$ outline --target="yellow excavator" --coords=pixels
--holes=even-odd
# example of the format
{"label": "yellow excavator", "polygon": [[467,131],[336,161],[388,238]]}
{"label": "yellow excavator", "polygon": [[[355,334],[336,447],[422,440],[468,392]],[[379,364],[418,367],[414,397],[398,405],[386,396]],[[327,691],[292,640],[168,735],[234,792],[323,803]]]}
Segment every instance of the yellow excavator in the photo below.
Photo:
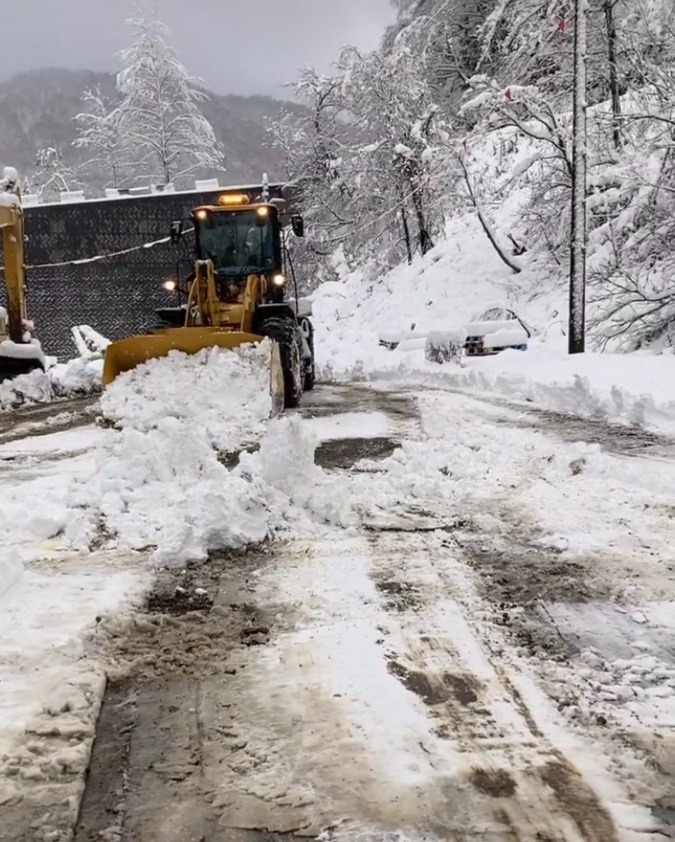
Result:
{"label": "yellow excavator", "polygon": [[24,220],[18,176],[15,169],[6,167],[0,180],[0,227],[2,235],[4,270],[5,306],[0,306],[0,382],[34,370],[46,368],[46,360],[39,343],[33,335],[33,324],[28,320],[26,308],[26,285]]}
{"label": "yellow excavator", "polygon": [[[299,214],[288,214],[284,199],[271,199],[266,195],[255,197],[248,193],[227,191],[220,196],[217,204],[199,206],[192,211],[195,259],[193,271],[186,280],[172,279],[164,285],[178,294],[178,306],[156,310],[159,321],[146,333],[111,343],[106,350],[102,383],[105,388],[121,374],[155,358],[166,356],[173,350],[193,354],[210,347],[233,349],[248,343],[256,344],[270,338],[271,393],[277,408],[296,406],[304,392],[314,387],[314,350],[311,308],[306,300],[299,297],[293,264],[286,244],[286,227],[289,222],[296,237],[304,237],[304,221]],[[187,234],[181,220],[171,224],[170,239],[179,246]]]}

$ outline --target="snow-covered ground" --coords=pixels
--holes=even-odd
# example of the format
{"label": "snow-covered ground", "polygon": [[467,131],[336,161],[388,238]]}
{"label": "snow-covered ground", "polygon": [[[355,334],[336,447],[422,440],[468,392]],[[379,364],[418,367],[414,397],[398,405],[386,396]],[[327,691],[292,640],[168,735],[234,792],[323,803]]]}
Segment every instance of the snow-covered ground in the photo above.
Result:
{"label": "snow-covered ground", "polygon": [[[0,640],[0,804],[10,803],[22,790],[22,780],[45,781],[59,769],[77,771],[86,768],[97,712],[106,679],[102,668],[83,659],[85,637],[102,614],[127,610],[139,603],[150,582],[149,572],[133,557],[104,552],[78,553],[71,549],[63,534],[70,515],[64,497],[69,486],[91,473],[94,465],[94,453],[104,433],[91,426],[70,431],[23,439],[0,445]],[[50,751],[38,749],[47,734],[52,743]]]}
{"label": "snow-covered ground", "polygon": [[[320,372],[327,378],[391,378],[431,386],[466,387],[528,401],[545,408],[645,425],[671,433],[675,432],[675,353],[671,350],[660,353],[604,354],[593,352],[571,357],[567,355],[567,305],[565,289],[536,265],[524,265],[530,284],[506,270],[473,217],[459,217],[448,222],[446,238],[424,258],[417,257],[411,266],[401,265],[376,282],[367,283],[359,271],[351,271],[343,260],[335,259],[341,281],[325,284],[316,291],[313,302],[317,332],[316,344]],[[485,311],[498,308],[513,310],[534,332],[527,351],[508,351],[490,358],[463,358],[461,366],[432,364],[424,360],[424,341],[415,342],[413,336],[456,329],[480,318]],[[379,340],[403,335],[411,337],[393,352],[379,345]],[[537,295],[525,297],[519,290],[534,287]]]}
{"label": "snow-covered ground", "polygon": [[[255,791],[264,793],[291,768],[322,779],[311,794],[290,780],[279,802],[293,803],[295,827],[325,829],[333,818],[356,821],[341,838],[383,839],[378,810],[414,841],[435,824],[429,817],[467,809],[467,822],[498,832],[501,820],[483,821],[484,798],[462,796],[476,769],[513,768],[517,797],[504,815],[523,823],[533,803],[540,830],[575,813],[570,804],[549,804],[550,791],[527,770],[555,766],[582,778],[599,804],[600,831],[577,838],[643,839],[658,833],[654,805],[670,807],[667,782],[675,741],[675,654],[667,640],[673,633],[672,527],[675,468],[668,439],[645,436],[642,455],[603,446],[604,426],[593,444],[569,433],[564,420],[528,413],[529,404],[669,431],[675,418],[673,355],[565,357],[557,312],[540,301],[523,313],[504,287],[501,266],[489,267],[484,246],[466,229],[461,252],[439,249],[427,261],[395,271],[359,300],[357,275],[316,294],[317,342],[325,375],[371,382],[318,386],[300,412],[272,419],[266,347],[172,355],[120,376],[99,402],[106,426],[75,418],[71,429],[12,437],[0,444],[0,766],[0,804],[21,805],[27,789],[69,779],[71,811],[78,802],[107,671],[113,661],[116,676],[134,668],[123,642],[152,583],[157,564],[180,571],[187,562],[206,562],[213,552],[269,543],[280,562],[251,578],[254,597],[270,616],[294,616],[282,634],[227,680],[242,693],[233,699]],[[529,350],[445,365],[426,363],[420,349],[389,351],[378,346],[378,331],[452,329],[491,306],[510,306],[539,331]],[[435,685],[457,674],[460,698],[479,692],[489,725],[469,709],[430,713],[405,682],[412,673]],[[288,718],[311,725],[312,760],[297,754],[297,735],[273,730]],[[325,750],[329,732],[339,736],[345,766],[354,772],[345,791]],[[355,793],[365,793],[373,813],[350,812]],[[337,443],[346,443],[334,464],[321,458]],[[261,734],[259,722],[269,715],[272,731]]]}
{"label": "snow-covered ground", "polygon": [[[271,408],[265,348],[235,353],[214,351],[186,360],[180,354],[121,377],[101,402],[104,413],[120,429],[102,429],[74,412],[70,429],[50,433],[49,418],[24,438],[11,438],[0,446],[0,694],[0,805],[15,798],[22,781],[47,782],[60,770],[84,771],[106,678],[102,666],[85,658],[85,641],[103,615],[127,613],[142,601],[152,580],[151,547],[159,559],[172,561],[204,557],[206,549],[262,540],[266,536],[268,516],[259,486],[226,469],[218,460],[221,451],[238,448],[260,437]],[[62,739],[36,750],[44,734]]]}
{"label": "snow-covered ground", "polygon": [[[500,834],[508,823],[545,832],[563,827],[563,839],[658,839],[658,815],[650,807],[667,801],[668,779],[651,767],[667,763],[672,740],[675,661],[669,647],[675,592],[669,576],[673,462],[608,454],[598,445],[559,441],[554,421],[548,432],[535,430],[536,417],[474,397],[400,384],[320,386],[300,414],[268,422],[257,388],[262,382],[254,353],[239,358],[220,352],[187,361],[178,355],[127,376],[105,399],[106,415],[117,415],[121,428],[52,435],[32,448],[26,441],[5,445],[8,459],[71,459],[65,521],[72,500],[101,524],[97,549],[62,564],[60,587],[53,589],[29,631],[17,621],[16,635],[36,642],[16,660],[46,679],[29,689],[15,676],[5,703],[16,748],[8,754],[12,798],[27,786],[84,768],[105,662],[116,677],[163,668],[179,682],[200,680],[199,726],[206,746],[200,779],[233,826],[316,832],[336,823],[333,839],[383,840],[395,827],[411,840],[433,839],[439,825]],[[217,469],[207,460],[187,458],[161,474],[151,439],[169,418],[216,453],[258,441],[260,448],[216,476],[237,506],[244,502],[268,535],[293,539],[268,545],[269,565],[226,564],[228,578],[209,617],[162,622],[142,613],[132,624],[122,616],[147,587],[149,548],[126,550],[132,517],[149,529],[150,495],[156,500],[162,488],[176,529],[195,524],[189,494],[208,518],[219,513],[222,524],[241,511],[204,504]],[[184,786],[171,794],[161,787],[128,822],[160,821],[173,842],[192,821],[193,797]],[[242,536],[223,529],[199,531],[199,543],[173,542],[165,521],[158,518],[157,545],[201,558],[206,549],[238,547]],[[140,726],[134,744],[153,743],[134,763],[159,751],[178,782],[194,757],[171,727],[166,745]],[[325,469],[314,452],[337,441],[367,447],[351,470]],[[229,642],[227,626],[250,613],[255,636],[279,625],[279,632],[251,647]],[[185,376],[188,367],[201,405],[166,397],[165,385]],[[45,618],[50,612],[63,639],[62,655],[46,664]],[[140,496],[110,480],[134,461]],[[390,456],[368,459],[367,441],[400,442]],[[213,385],[218,371],[240,379],[228,399]],[[45,731],[60,731],[72,741],[58,751],[42,742]],[[15,714],[24,696],[43,701],[30,720]],[[52,575],[57,562],[43,559],[26,565],[31,575]],[[191,718],[194,709],[167,683],[168,700]],[[72,591],[82,593],[76,627],[68,610]],[[18,479],[37,466],[11,462]],[[145,389],[155,402],[152,418],[141,400]],[[516,794],[494,803],[490,787]],[[105,489],[125,504],[106,508]],[[137,446],[127,451],[117,445],[130,433]],[[30,728],[29,749],[18,736],[22,725]],[[5,565],[6,582],[18,575],[15,563]],[[192,453],[180,435],[172,447]],[[245,416],[249,425],[244,436],[235,421]],[[171,488],[181,482],[183,509]],[[577,798],[562,797],[573,779]],[[80,642],[89,624],[85,659]]]}

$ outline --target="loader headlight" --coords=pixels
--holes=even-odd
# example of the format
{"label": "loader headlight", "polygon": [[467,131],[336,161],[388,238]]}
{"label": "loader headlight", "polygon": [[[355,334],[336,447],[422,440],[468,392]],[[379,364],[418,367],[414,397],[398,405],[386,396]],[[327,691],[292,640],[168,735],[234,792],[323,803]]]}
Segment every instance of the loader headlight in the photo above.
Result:
{"label": "loader headlight", "polygon": [[273,284],[277,287],[281,287],[285,285],[286,279],[283,274],[278,274],[273,276],[272,280]]}
{"label": "loader headlight", "polygon": [[162,284],[167,291],[172,292],[177,289],[177,283],[175,279],[168,279]]}

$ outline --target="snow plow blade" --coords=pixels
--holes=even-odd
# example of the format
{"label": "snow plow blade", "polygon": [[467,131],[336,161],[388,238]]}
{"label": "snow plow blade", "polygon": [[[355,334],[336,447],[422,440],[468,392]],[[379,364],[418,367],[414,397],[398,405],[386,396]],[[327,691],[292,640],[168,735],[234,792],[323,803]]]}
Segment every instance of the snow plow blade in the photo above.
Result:
{"label": "snow plow blade", "polygon": [[[232,350],[246,344],[259,344],[265,339],[260,335],[238,331],[225,331],[219,328],[184,327],[167,329],[155,334],[134,336],[112,343],[106,348],[102,380],[103,388],[109,386],[119,375],[153,359],[164,357],[174,350],[189,354],[195,354],[204,349],[216,347]],[[273,414],[280,412],[284,404],[284,384],[280,353],[276,343],[270,343],[270,391],[273,407]]]}

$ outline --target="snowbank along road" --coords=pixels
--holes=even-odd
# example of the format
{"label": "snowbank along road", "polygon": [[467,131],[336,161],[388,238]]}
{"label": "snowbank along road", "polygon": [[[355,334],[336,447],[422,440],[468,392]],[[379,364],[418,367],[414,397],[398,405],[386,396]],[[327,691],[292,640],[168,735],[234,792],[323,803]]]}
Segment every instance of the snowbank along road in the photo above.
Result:
{"label": "snowbank along road", "polygon": [[[102,596],[84,647],[69,657],[81,673],[57,704],[3,746],[0,836],[1,841],[254,842],[295,839],[404,841],[472,839],[605,842],[671,838],[675,830],[675,599],[673,543],[673,443],[664,437],[491,401],[466,393],[352,384],[321,386],[284,425],[299,463],[307,446],[316,464],[284,489],[284,524],[275,524],[274,539],[249,549],[212,551],[206,564],[166,568],[154,579],[118,580],[107,602]],[[4,445],[2,482],[28,482],[41,458],[55,459],[55,440],[39,446],[24,438]],[[96,578],[103,562],[112,577],[125,577],[144,555],[102,548],[97,557],[69,555],[67,564]],[[61,459],[69,466],[105,432],[91,426],[88,405],[77,409],[83,446]],[[23,561],[28,574],[68,575],[43,548]],[[85,786],[84,779],[98,706],[93,671],[100,682],[108,676]],[[234,449],[220,459],[230,471],[257,457]],[[123,594],[127,605],[149,588],[143,609],[116,611]],[[74,703],[73,685],[91,698]]]}

